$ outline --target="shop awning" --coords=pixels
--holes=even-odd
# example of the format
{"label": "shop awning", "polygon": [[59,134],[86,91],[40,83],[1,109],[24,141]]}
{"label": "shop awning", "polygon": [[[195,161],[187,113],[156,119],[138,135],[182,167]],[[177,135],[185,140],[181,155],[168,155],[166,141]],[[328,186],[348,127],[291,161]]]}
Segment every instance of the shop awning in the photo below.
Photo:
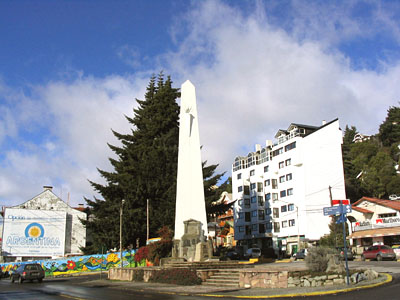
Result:
{"label": "shop awning", "polygon": [[400,227],[389,227],[391,228],[386,228],[374,229],[358,231],[352,233],[348,238],[359,238],[372,237],[391,236],[396,235],[400,235]]}

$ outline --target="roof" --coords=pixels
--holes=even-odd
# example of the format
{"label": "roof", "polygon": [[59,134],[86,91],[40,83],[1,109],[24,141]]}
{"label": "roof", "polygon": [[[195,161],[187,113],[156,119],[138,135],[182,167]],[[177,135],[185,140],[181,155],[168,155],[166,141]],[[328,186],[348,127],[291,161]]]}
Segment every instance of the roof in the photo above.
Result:
{"label": "roof", "polygon": [[363,208],[352,205],[352,209],[362,213],[371,213],[371,214],[374,212]]}
{"label": "roof", "polygon": [[400,201],[394,200],[389,200],[374,198],[367,197],[363,197],[360,199],[352,205],[353,209],[355,207],[364,201],[372,202],[373,203],[390,208],[396,210],[400,211]]}
{"label": "roof", "polygon": [[355,238],[374,237],[387,236],[400,235],[400,227],[391,227],[389,228],[385,228],[375,229],[363,230],[354,232],[348,237],[351,238]]}

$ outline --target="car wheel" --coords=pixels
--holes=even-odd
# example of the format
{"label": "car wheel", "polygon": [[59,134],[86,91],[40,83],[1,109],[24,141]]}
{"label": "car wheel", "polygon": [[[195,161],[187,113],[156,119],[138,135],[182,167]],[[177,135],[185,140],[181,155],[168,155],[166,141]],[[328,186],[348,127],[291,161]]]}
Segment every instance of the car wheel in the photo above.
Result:
{"label": "car wheel", "polygon": [[382,257],[379,253],[376,257],[377,262],[378,261],[382,261]]}
{"label": "car wheel", "polygon": [[363,255],[361,255],[361,260],[364,261],[365,261],[365,256]]}
{"label": "car wheel", "polygon": [[10,276],[11,283],[14,283],[15,281],[15,279],[13,275]]}
{"label": "car wheel", "polygon": [[19,284],[22,284],[23,282],[23,280],[21,276],[20,276],[18,280]]}

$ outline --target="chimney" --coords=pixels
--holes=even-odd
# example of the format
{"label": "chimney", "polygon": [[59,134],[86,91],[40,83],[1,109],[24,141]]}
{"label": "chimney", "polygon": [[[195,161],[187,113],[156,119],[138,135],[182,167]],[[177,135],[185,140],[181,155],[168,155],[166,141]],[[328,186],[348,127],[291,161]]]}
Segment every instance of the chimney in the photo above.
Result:
{"label": "chimney", "polygon": [[52,188],[54,187],[50,186],[43,186],[44,191],[48,190],[51,191],[52,191]]}
{"label": "chimney", "polygon": [[322,125],[325,125],[326,124],[326,120],[323,120],[322,123]]}
{"label": "chimney", "polygon": [[78,205],[79,208],[84,208],[84,204],[81,203],[79,204]]}
{"label": "chimney", "polygon": [[261,145],[260,144],[256,144],[255,147],[255,152],[260,152],[261,150]]}

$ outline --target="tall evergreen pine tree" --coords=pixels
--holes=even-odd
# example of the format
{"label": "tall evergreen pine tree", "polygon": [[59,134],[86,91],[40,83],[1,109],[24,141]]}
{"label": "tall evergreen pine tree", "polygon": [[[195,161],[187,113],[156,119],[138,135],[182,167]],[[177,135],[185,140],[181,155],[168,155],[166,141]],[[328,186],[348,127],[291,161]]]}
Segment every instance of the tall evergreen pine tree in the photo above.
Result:
{"label": "tall evergreen pine tree", "polygon": [[[136,239],[140,238],[140,244],[144,245],[146,238],[146,203],[148,198],[150,205],[150,237],[154,237],[158,229],[165,225],[173,228],[175,213],[177,165],[178,155],[179,129],[179,107],[176,101],[180,96],[179,90],[172,87],[172,82],[169,76],[165,81],[162,72],[157,79],[154,75],[150,80],[145,96],[145,100],[136,100],[139,105],[134,111],[134,118],[126,117],[133,128],[130,134],[123,134],[112,131],[116,138],[121,142],[122,146],[108,145],[118,158],[109,160],[115,171],[111,172],[98,170],[107,183],[103,185],[95,182],[90,182],[94,189],[101,195],[103,199],[86,200],[91,214],[88,220],[83,222],[92,238],[92,243],[83,249],[85,253],[93,253],[99,251],[104,245],[106,249],[119,248],[119,216],[122,198],[126,201],[123,206],[123,248],[136,243]],[[216,184],[223,174],[213,175],[217,165],[213,165],[208,167],[203,164],[206,199],[207,204],[219,197],[209,186]]]}

